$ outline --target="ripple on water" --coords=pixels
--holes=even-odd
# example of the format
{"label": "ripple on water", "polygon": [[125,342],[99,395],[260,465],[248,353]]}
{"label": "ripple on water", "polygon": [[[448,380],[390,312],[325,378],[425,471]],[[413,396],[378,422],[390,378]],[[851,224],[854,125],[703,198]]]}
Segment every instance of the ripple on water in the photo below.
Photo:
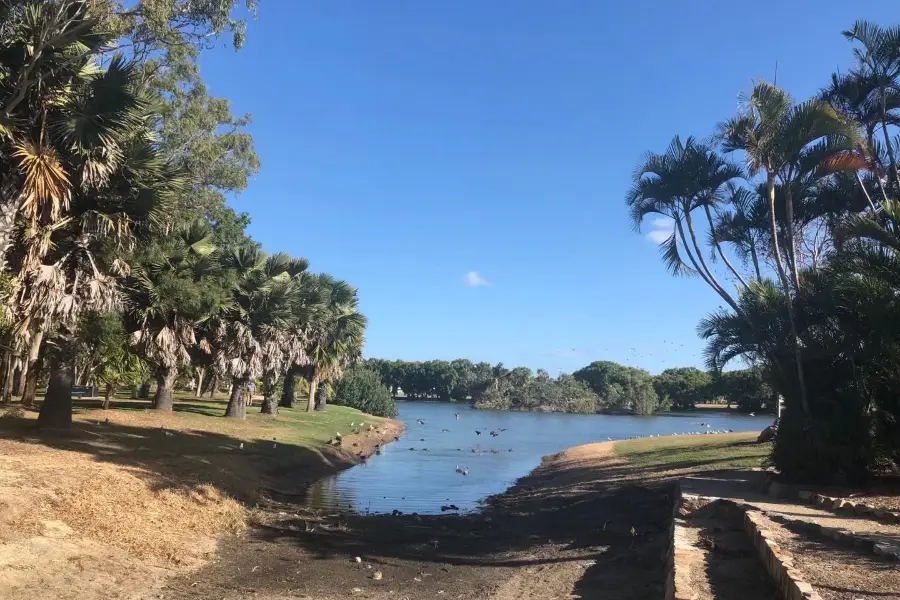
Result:
{"label": "ripple on water", "polygon": [[464,511],[476,510],[485,498],[501,492],[539,465],[542,457],[579,444],[631,437],[705,431],[708,423],[711,430],[759,431],[772,423],[772,416],[749,416],[718,413],[698,415],[665,415],[648,417],[493,411],[479,411],[463,405],[446,403],[398,402],[399,417],[408,427],[398,441],[385,445],[381,454],[360,465],[316,482],[307,491],[306,504],[313,508],[351,510],[374,513],[387,513],[397,510],[407,513],[433,514],[441,512],[441,507],[452,504]]}

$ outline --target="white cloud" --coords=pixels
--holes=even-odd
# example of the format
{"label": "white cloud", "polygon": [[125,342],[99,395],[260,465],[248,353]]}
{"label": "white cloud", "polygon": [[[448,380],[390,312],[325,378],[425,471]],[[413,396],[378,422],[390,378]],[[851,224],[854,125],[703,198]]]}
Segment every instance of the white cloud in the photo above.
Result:
{"label": "white cloud", "polygon": [[470,287],[479,287],[488,286],[489,282],[484,278],[476,271],[469,271],[463,278],[463,285]]}
{"label": "white cloud", "polygon": [[647,239],[656,244],[660,244],[670,237],[674,231],[674,222],[671,218],[665,217],[659,217],[654,220],[652,224],[652,230],[645,235]]}

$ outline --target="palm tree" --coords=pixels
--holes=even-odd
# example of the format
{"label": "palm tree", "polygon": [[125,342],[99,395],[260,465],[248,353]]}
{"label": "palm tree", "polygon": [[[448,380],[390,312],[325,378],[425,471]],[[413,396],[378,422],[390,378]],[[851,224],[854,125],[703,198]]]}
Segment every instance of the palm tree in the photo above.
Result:
{"label": "palm tree", "polygon": [[846,39],[860,44],[862,48],[854,48],[854,54],[858,63],[858,70],[851,75],[858,79],[861,88],[869,92],[861,95],[864,99],[862,105],[867,115],[858,121],[867,126],[876,117],[881,126],[884,147],[887,152],[890,164],[889,177],[896,184],[900,180],[894,149],[888,131],[888,126],[897,124],[896,110],[898,102],[897,80],[900,75],[900,26],[884,28],[866,21],[857,21],[851,30],[842,32]]}
{"label": "palm tree", "polygon": [[222,309],[228,299],[223,290],[224,284],[210,226],[201,220],[178,228],[172,236],[160,240],[143,249],[144,258],[133,270],[125,286],[128,296],[128,309],[135,328],[131,341],[143,358],[156,368],[157,388],[153,402],[153,409],[168,411],[173,409],[174,384],[180,368],[191,363],[191,350],[197,346],[196,327]]}
{"label": "palm tree", "polygon": [[308,411],[325,409],[327,402],[327,391],[325,382],[330,379],[339,377],[344,369],[360,356],[364,341],[364,332],[367,322],[366,317],[359,312],[357,290],[343,281],[337,280],[326,274],[318,275],[318,285],[325,295],[325,304],[318,315],[308,337],[309,343],[307,354],[310,360],[305,372],[309,382]]}
{"label": "palm tree", "polygon": [[[858,144],[860,155],[866,158],[868,170],[878,175],[875,179],[875,184],[880,189],[883,199],[889,196],[880,178],[886,175],[889,184],[894,178],[894,168],[891,157],[893,150],[891,142],[885,147],[875,140],[876,129],[880,127],[885,136],[887,132],[886,125],[900,125],[900,95],[894,87],[882,90],[882,78],[871,73],[852,71],[847,74],[833,74],[831,82],[820,94],[822,99],[830,104],[841,114],[861,126],[863,134]],[[861,179],[857,177],[857,182],[866,191],[866,186]],[[887,157],[882,156],[886,148],[889,152]]]}
{"label": "palm tree", "polygon": [[[856,135],[855,126],[838,115],[833,107],[818,99],[795,105],[789,95],[773,85],[760,81],[756,85],[738,116],[719,125],[724,151],[744,150],[750,176],[765,172],[773,259],[784,293],[791,329],[803,413],[810,413],[791,290],[800,291],[800,282],[795,242],[793,193],[795,189],[818,176],[823,176],[835,170],[852,170],[865,167],[852,152]],[[776,212],[776,184],[780,181],[783,193],[785,229],[788,250],[786,271],[779,240],[778,216]]]}
{"label": "palm tree", "polygon": [[732,210],[718,213],[712,232],[717,241],[731,243],[743,264],[751,263],[756,281],[762,279],[761,264],[763,259],[768,238],[764,204],[760,196],[749,189],[729,183],[727,187],[727,204]]}
{"label": "palm tree", "polygon": [[73,0],[35,3],[4,2],[0,8],[0,54],[4,76],[0,80],[0,249],[0,269],[5,265],[6,254],[13,240],[16,218],[22,215],[33,229],[48,217],[55,221],[65,211],[77,185],[96,187],[106,182],[121,160],[120,144],[122,132],[133,129],[141,119],[141,100],[133,93],[134,69],[120,56],[114,56],[104,70],[99,65],[98,56],[108,48],[112,38],[100,33],[86,3]]}
{"label": "palm tree", "polygon": [[[707,146],[690,137],[683,141],[676,136],[664,154],[649,153],[634,173],[634,183],[626,198],[634,228],[638,229],[647,215],[658,214],[674,221],[674,231],[660,246],[664,261],[673,275],[698,275],[727,303],[737,311],[737,302],[718,280],[706,261],[698,240],[698,234],[692,217],[694,210],[701,209],[712,227],[712,212],[724,201],[727,184],[743,176],[740,169],[724,160]],[[722,250],[719,240],[713,238],[714,247],[735,277],[746,286],[744,280],[731,264]],[[682,251],[687,257],[690,266],[682,259]]]}
{"label": "palm tree", "polygon": [[305,261],[295,261],[285,254],[277,254],[267,257],[256,247],[236,249],[226,259],[226,265],[236,273],[236,282],[231,291],[231,305],[217,317],[214,335],[218,369],[232,378],[232,390],[225,416],[243,419],[246,413],[245,399],[249,382],[268,372],[280,373],[286,362],[285,355],[286,333],[291,325],[292,305],[295,300],[294,269],[306,268]]}

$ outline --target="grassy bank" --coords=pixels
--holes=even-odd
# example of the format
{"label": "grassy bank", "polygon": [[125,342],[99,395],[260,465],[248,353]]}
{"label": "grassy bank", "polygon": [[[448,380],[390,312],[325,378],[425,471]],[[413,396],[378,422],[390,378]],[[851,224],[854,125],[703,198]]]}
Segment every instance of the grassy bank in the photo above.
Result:
{"label": "grassy bank", "polygon": [[[330,405],[327,411],[308,413],[301,409],[281,409],[277,418],[259,414],[258,404],[248,410],[247,420],[224,419],[224,401],[180,400],[171,414],[149,411],[147,401],[118,400],[110,410],[100,410],[100,400],[77,401],[72,430],[64,432],[43,432],[35,429],[36,411],[23,411],[14,404],[0,408],[0,583],[25,589],[41,580],[49,590],[72,584],[72,594],[93,599],[96,589],[74,584],[72,566],[82,560],[93,562],[92,571],[125,582],[144,583],[168,569],[195,566],[211,555],[221,534],[241,531],[259,501],[279,493],[299,494],[307,482],[352,465],[375,451],[376,446],[400,434],[402,423],[363,414],[351,408]],[[344,439],[339,447],[328,443],[339,431]]]}
{"label": "grassy bank", "polygon": [[757,432],[704,436],[676,436],[630,440],[613,443],[613,452],[635,469],[646,470],[703,469],[750,468],[763,466],[771,451],[771,444],[756,444]]}

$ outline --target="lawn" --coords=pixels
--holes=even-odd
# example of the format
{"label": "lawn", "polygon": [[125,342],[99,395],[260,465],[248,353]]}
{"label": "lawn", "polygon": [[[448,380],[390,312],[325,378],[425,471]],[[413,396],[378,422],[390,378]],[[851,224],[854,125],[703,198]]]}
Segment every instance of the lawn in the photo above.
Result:
{"label": "lawn", "polygon": [[613,449],[616,455],[626,459],[634,467],[650,469],[713,468],[750,468],[763,466],[771,452],[771,443],[759,444],[755,443],[758,433],[739,433],[735,434],[702,436],[676,436],[630,440],[615,443]]}
{"label": "lawn", "polygon": [[305,402],[299,403],[292,409],[280,409],[276,418],[260,413],[260,401],[256,400],[253,406],[247,408],[246,420],[239,420],[224,418],[227,399],[196,399],[190,392],[176,392],[174,411],[170,413],[160,413],[149,409],[149,400],[134,400],[123,395],[114,399],[109,411],[100,410],[102,399],[75,399],[74,422],[93,422],[107,419],[116,424],[153,429],[164,427],[170,430],[204,432],[221,434],[243,441],[276,439],[280,442],[305,447],[321,446],[340,433],[346,437],[352,429],[361,429],[361,424],[378,426],[387,420],[371,416],[351,408],[329,404],[326,411],[305,412]]}

